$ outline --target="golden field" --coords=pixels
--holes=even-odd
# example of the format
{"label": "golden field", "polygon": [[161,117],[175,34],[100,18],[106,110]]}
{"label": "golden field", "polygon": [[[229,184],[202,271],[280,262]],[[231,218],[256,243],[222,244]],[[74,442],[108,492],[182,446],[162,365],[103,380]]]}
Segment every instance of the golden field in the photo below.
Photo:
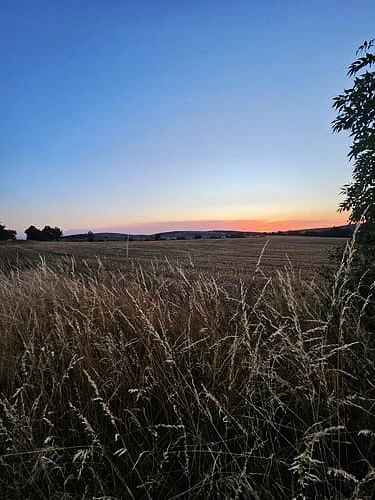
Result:
{"label": "golden field", "polygon": [[328,262],[328,251],[343,240],[277,236],[268,238],[114,243],[49,243],[13,242],[0,245],[0,498],[81,499],[257,499],[374,498],[375,490],[374,424],[375,420],[375,355],[372,320],[359,289],[350,286],[353,242],[347,244],[347,258],[324,279],[319,269]]}

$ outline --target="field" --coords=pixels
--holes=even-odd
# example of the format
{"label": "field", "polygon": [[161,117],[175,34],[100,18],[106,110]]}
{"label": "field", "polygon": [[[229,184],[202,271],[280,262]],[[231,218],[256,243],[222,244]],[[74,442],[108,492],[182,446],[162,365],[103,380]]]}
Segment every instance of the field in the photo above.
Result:
{"label": "field", "polygon": [[[334,247],[345,244],[345,240],[338,238],[330,238],[291,236],[271,236],[239,239],[199,240],[137,242],[104,242],[86,243],[50,242],[46,243],[34,242],[17,242],[0,246],[0,256],[3,266],[15,265],[32,266],[42,257],[52,266],[58,259],[68,261],[73,258],[78,262],[92,264],[100,260],[107,269],[126,269],[130,262],[139,264],[144,268],[153,264],[166,262],[185,269],[193,266],[197,272],[217,277],[225,277],[231,279],[245,279],[253,276],[255,269],[260,268],[267,277],[277,270],[292,266],[295,272],[299,273],[304,277],[316,276],[316,271],[329,262],[329,251]],[[261,266],[258,262],[261,256]]]}
{"label": "field", "polygon": [[335,498],[369,499],[375,496],[375,355],[371,304],[352,280],[353,241],[347,245],[347,258],[324,279],[319,269],[328,262],[329,249],[344,241],[324,238],[275,236],[268,238],[114,243],[47,243],[13,242],[0,245],[0,498],[81,499],[293,499]]}

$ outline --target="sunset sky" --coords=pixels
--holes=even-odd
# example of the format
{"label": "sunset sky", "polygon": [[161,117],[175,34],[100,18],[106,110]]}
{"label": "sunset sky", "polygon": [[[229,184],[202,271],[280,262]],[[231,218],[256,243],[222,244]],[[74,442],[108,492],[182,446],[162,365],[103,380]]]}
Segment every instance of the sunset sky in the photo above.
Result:
{"label": "sunset sky", "polygon": [[337,214],[341,186],[351,180],[351,168],[346,158],[349,138],[331,133],[332,98],[353,84],[345,73],[362,41],[374,36],[375,0],[293,0],[4,0],[0,20],[1,81],[0,160],[0,221],[23,237],[23,232],[30,224],[60,226],[65,234],[90,230],[147,233],[179,229],[232,229],[265,231],[338,225],[346,222],[347,215]]}

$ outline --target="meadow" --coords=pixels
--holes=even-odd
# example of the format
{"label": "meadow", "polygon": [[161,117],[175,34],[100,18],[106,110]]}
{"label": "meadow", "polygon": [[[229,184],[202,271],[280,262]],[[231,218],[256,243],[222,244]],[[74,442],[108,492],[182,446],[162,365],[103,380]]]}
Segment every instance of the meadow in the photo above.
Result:
{"label": "meadow", "polygon": [[369,499],[375,496],[375,357],[372,318],[360,288],[349,287],[354,244],[348,241],[345,259],[323,275],[320,270],[329,263],[329,250],[345,241],[336,239],[273,236],[269,238],[114,243],[12,242],[0,245],[0,498],[82,499],[233,499],[338,498]]}

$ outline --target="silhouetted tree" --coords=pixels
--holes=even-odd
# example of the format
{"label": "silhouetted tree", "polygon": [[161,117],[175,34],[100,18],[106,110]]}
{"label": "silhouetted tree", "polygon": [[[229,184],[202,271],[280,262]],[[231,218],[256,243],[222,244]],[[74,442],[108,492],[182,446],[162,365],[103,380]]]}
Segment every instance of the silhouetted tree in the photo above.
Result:
{"label": "silhouetted tree", "polygon": [[333,132],[347,131],[353,141],[348,154],[349,160],[353,162],[353,182],[344,186],[343,191],[347,198],[340,204],[339,211],[350,211],[349,220],[354,223],[362,222],[373,231],[375,226],[375,72],[369,70],[375,64],[374,41],[373,39],[358,47],[357,54],[363,54],[350,65],[347,73],[349,77],[354,77],[353,88],[344,90],[344,93],[334,98],[333,107],[339,114],[333,122]]}
{"label": "silhouetted tree", "polygon": [[[349,149],[348,158],[353,164],[353,182],[344,186],[342,190],[347,198],[340,204],[339,211],[350,211],[349,222],[360,223],[360,227],[355,241],[356,249],[351,266],[351,278],[349,285],[355,289],[359,286],[361,293],[363,297],[370,296],[374,299],[375,265],[375,72],[371,70],[375,63],[374,39],[362,43],[355,55],[360,55],[349,67],[347,74],[355,79],[352,88],[344,90],[342,94],[333,99],[333,107],[339,114],[333,122],[333,132],[347,131],[352,139],[352,144]],[[375,303],[370,303],[372,307],[366,307],[370,317],[375,317]],[[339,249],[335,255],[341,259],[342,253]]]}
{"label": "silhouetted tree", "polygon": [[33,225],[30,226],[24,231],[26,235],[26,239],[28,240],[41,241],[41,231],[38,229]]}
{"label": "silhouetted tree", "polygon": [[45,226],[42,231],[32,225],[24,231],[28,240],[39,241],[48,241],[59,240],[62,235],[62,232],[60,228],[56,227],[53,228],[49,226]]}
{"label": "silhouetted tree", "polygon": [[45,241],[58,241],[62,235],[62,232],[60,228],[56,227],[53,228],[49,226],[45,226],[41,232],[42,232],[44,242]]}
{"label": "silhouetted tree", "polygon": [[89,242],[93,242],[95,238],[94,237],[94,233],[92,231],[88,231],[87,236],[87,241]]}
{"label": "silhouetted tree", "polygon": [[6,229],[6,226],[0,224],[0,240],[15,240],[17,232],[14,230]]}

